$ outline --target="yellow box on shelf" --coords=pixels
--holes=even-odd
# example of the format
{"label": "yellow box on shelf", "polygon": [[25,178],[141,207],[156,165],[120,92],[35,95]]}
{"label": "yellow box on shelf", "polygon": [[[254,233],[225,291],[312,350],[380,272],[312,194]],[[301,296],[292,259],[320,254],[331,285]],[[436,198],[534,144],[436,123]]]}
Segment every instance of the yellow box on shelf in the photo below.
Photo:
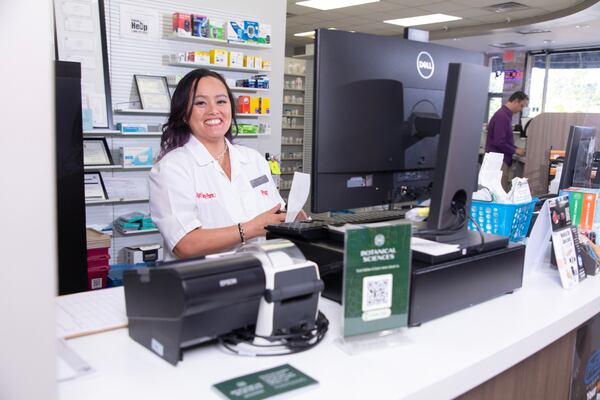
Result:
{"label": "yellow box on shelf", "polygon": [[226,66],[228,65],[228,51],[219,49],[211,49],[209,55],[210,53],[210,63],[215,65]]}

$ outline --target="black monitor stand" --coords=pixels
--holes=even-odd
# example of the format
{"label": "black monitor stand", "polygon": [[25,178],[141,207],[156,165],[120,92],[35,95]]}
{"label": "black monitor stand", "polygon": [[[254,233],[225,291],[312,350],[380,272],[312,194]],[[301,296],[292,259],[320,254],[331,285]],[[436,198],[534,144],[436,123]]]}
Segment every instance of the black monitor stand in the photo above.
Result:
{"label": "black monitor stand", "polygon": [[440,128],[440,135],[429,217],[426,230],[416,235],[439,242],[459,245],[459,251],[441,256],[434,256],[414,251],[412,256],[422,262],[436,263],[488,251],[504,248],[508,245],[508,238],[499,236],[467,230],[473,189],[476,187],[478,170],[478,153],[486,104],[479,99],[486,99],[489,76],[489,68],[472,64],[460,64],[450,63],[448,69],[443,112]]}

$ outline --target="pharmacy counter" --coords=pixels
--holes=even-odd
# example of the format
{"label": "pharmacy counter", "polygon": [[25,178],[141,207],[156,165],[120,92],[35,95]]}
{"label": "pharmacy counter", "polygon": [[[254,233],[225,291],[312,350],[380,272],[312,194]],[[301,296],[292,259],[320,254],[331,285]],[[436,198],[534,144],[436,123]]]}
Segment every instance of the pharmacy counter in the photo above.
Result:
{"label": "pharmacy counter", "polygon": [[341,308],[338,304],[323,299],[321,308],[330,320],[330,330],[320,346],[306,352],[282,357],[245,357],[225,354],[215,344],[186,351],[183,360],[175,368],[129,338],[125,329],[69,340],[68,344],[96,370],[96,374],[59,384],[59,399],[66,399],[214,399],[220,398],[210,387],[214,383],[275,366],[288,363],[319,381],[319,385],[299,394],[296,398],[325,399],[450,399],[468,391],[513,366],[571,331],[600,311],[600,277],[590,277],[569,292],[561,288],[557,272],[548,268],[527,279],[521,290],[427,323],[415,328],[406,329],[392,339],[377,343],[363,343],[371,349],[351,355],[339,346]]}

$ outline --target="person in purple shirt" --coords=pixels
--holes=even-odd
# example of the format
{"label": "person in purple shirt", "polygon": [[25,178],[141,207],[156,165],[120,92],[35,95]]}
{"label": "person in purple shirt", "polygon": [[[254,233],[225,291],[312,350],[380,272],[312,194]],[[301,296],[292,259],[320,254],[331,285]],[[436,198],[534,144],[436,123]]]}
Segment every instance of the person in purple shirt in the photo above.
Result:
{"label": "person in purple shirt", "polygon": [[502,168],[502,186],[507,192],[510,188],[509,179],[509,170],[513,160],[512,158],[515,153],[521,156],[525,154],[525,149],[515,146],[514,142],[512,120],[513,114],[520,113],[528,104],[529,99],[528,95],[521,91],[517,91],[511,95],[506,103],[493,115],[488,124],[485,151],[488,152],[504,153],[504,160]]}

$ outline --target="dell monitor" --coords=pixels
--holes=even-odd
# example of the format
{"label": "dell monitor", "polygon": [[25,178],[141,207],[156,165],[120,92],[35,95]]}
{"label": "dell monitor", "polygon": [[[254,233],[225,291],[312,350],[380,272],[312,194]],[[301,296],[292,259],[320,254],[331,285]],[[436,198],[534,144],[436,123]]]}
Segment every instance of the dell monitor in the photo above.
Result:
{"label": "dell monitor", "polygon": [[316,32],[314,72],[313,154],[311,208],[312,212],[321,212],[378,205],[429,197],[434,174],[448,68],[449,63],[466,63],[483,65],[483,54],[433,44],[407,40],[397,37],[384,37],[366,34],[320,29]]}
{"label": "dell monitor", "polygon": [[593,182],[592,177],[593,157],[595,149],[595,142],[596,128],[592,127],[572,126],[570,128],[562,171],[559,186],[561,190],[572,186],[581,187],[600,187],[597,183]]}

